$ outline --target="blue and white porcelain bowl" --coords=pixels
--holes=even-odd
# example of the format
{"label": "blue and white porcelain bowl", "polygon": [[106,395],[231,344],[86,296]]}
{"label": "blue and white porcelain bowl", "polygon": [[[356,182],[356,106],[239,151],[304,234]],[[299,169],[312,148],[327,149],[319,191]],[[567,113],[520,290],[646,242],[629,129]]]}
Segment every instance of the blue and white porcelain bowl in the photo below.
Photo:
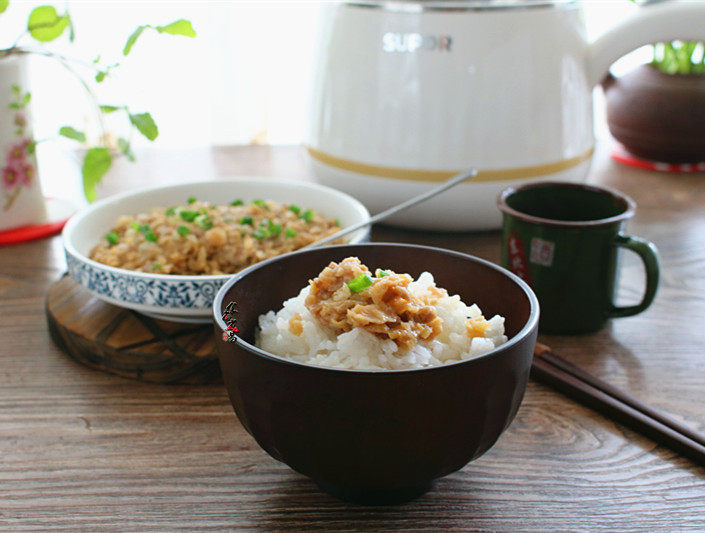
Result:
{"label": "blue and white porcelain bowl", "polygon": [[[292,203],[310,208],[330,218],[337,218],[343,228],[368,219],[370,214],[362,204],[350,196],[331,188],[307,182],[265,178],[233,178],[204,182],[197,182],[151,188],[121,194],[96,203],[73,216],[63,230],[63,239],[69,273],[73,279],[93,293],[97,298],[118,306],[135,310],[161,319],[184,322],[208,322],[212,319],[211,310],[212,302],[220,287],[229,279],[231,275],[172,275],[138,272],[109,266],[89,259],[90,251],[114,225],[120,216],[147,212],[150,208],[180,204],[191,196],[220,205],[230,198],[256,199],[260,198],[273,200],[282,203]],[[350,235],[349,242],[353,244],[368,241],[369,227]]]}

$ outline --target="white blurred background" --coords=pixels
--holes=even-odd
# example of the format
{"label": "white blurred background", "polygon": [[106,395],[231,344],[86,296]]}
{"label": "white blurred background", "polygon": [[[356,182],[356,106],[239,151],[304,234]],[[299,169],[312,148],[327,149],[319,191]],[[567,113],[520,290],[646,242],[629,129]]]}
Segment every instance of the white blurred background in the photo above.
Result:
{"label": "white blurred background", "polygon": [[[105,63],[122,63],[109,79],[95,87],[102,104],[129,105],[131,112],[151,112],[161,132],[154,147],[191,149],[189,157],[198,157],[205,175],[213,172],[211,158],[197,147],[239,144],[299,144],[303,139],[308,89],[311,78],[318,17],[325,0],[223,0],[219,1],[97,0],[48,1],[10,0],[10,8],[0,16],[0,47],[10,47],[26,24],[29,12],[38,5],[49,3],[61,11],[66,4],[76,25],[76,42],[69,44],[66,35],[47,45],[52,50],[90,63],[98,54]],[[98,129],[80,84],[57,63],[46,58],[35,58],[30,66],[35,138],[56,140],[59,127],[69,124],[96,139]],[[61,139],[39,145],[40,171],[45,195],[82,199],[76,143]],[[592,39],[639,7],[626,0],[589,0],[585,2],[588,33]],[[197,33],[196,39],[145,32],[127,57],[121,56],[125,40],[141,24],[163,25],[181,18],[190,19]],[[607,136],[601,91],[596,89],[596,133],[599,139]],[[618,71],[650,59],[650,50],[643,49],[623,59],[613,70]],[[108,126],[118,137],[126,132],[125,114],[115,113],[108,116]],[[151,143],[135,134],[132,142],[137,148]],[[19,44],[34,45],[27,36]],[[82,73],[93,76],[88,68]]]}
{"label": "white blurred background", "polygon": [[[49,45],[53,50],[91,62],[99,53],[105,62],[122,62],[114,75],[96,87],[101,100],[105,104],[128,104],[133,111],[151,111],[160,129],[158,146],[177,147],[257,143],[288,144],[301,142],[318,16],[322,2],[297,0],[281,1],[215,1],[191,2],[144,0],[121,1],[103,0],[73,0],[67,4],[76,26],[76,41],[70,46],[64,36]],[[32,90],[36,137],[51,137],[64,124],[95,132],[92,116],[79,84],[57,64],[47,59],[35,59],[32,65]],[[586,19],[590,36],[598,35],[637,7],[627,0],[587,0]],[[140,24],[165,24],[179,18],[190,19],[199,36],[194,39],[145,32],[127,58],[120,53],[127,37]],[[32,8],[46,1],[10,1],[10,9],[0,17],[0,45],[10,46],[23,26]],[[648,60],[649,51],[643,50],[625,59],[628,65]],[[147,144],[147,140],[136,138],[136,144]],[[61,11],[63,1],[55,6]],[[119,130],[122,124],[110,125]],[[28,37],[23,43],[33,44]]]}

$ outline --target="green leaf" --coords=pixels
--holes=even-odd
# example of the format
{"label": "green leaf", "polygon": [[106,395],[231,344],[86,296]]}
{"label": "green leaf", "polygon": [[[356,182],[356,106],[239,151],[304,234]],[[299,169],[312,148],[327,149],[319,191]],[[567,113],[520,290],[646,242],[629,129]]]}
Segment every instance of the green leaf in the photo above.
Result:
{"label": "green leaf", "polygon": [[62,34],[69,24],[69,18],[66,16],[59,16],[56,10],[53,6],[45,5],[36,8],[30,13],[27,26],[27,29],[32,37],[38,41],[43,42],[48,42],[57,38]]}
{"label": "green leaf", "polygon": [[108,114],[116,111],[120,109],[121,109],[121,107],[109,105],[102,105],[101,104],[100,109],[103,113]]}
{"label": "green leaf", "polygon": [[4,13],[7,9],[9,5],[9,0],[0,0],[0,13]]}
{"label": "green leaf", "polygon": [[178,35],[190,37],[195,37],[196,33],[190,21],[184,19],[180,19],[167,25],[154,27],[149,25],[144,25],[138,26],[128,38],[123,49],[123,55],[127,56],[130,52],[138,39],[146,28],[152,28],[161,34],[162,33],[173,35]]}
{"label": "green leaf", "polygon": [[156,26],[155,29],[160,33],[166,33],[172,35],[179,35],[194,38],[192,37],[196,37],[196,33],[192,26],[191,22],[184,19],[180,19],[169,24],[162,26]]}
{"label": "green leaf", "polygon": [[126,156],[129,161],[134,162],[136,158],[134,154],[128,141],[122,137],[118,138],[117,145],[119,150]]}
{"label": "green leaf", "polygon": [[91,203],[96,199],[97,195],[96,188],[97,184],[101,182],[102,178],[112,165],[112,157],[108,148],[102,147],[96,147],[88,150],[84,159],[82,169],[82,174],[84,194],[87,200]]}
{"label": "green leaf", "polygon": [[106,76],[107,76],[107,72],[105,71],[98,71],[95,76],[95,81],[99,83],[103,82]]}
{"label": "green leaf", "polygon": [[145,112],[146,113],[132,114],[129,115],[130,121],[140,132],[144,136],[151,141],[155,140],[158,135],[158,128],[156,124],[149,113]]}
{"label": "green leaf", "polygon": [[64,126],[59,129],[59,134],[65,137],[82,143],[86,141],[86,137],[84,133],[75,129],[70,126]]}
{"label": "green leaf", "polygon": [[125,45],[123,49],[123,55],[126,56],[128,55],[139,37],[145,29],[150,26],[143,25],[142,26],[138,26],[128,38]]}

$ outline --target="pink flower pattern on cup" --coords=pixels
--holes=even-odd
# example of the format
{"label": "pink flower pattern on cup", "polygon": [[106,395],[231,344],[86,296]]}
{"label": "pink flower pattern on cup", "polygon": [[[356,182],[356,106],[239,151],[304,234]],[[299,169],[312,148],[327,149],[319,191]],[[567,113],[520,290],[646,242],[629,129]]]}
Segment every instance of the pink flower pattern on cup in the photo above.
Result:
{"label": "pink flower pattern on cup", "polygon": [[36,174],[36,169],[31,155],[34,150],[34,141],[26,134],[27,117],[23,110],[29,97],[23,97],[17,87],[13,87],[13,91],[17,97],[16,101],[9,107],[16,110],[13,119],[13,123],[15,127],[15,135],[20,139],[12,145],[8,151],[5,164],[0,171],[3,189],[5,190],[6,201],[3,210],[8,211],[23,188],[31,186]]}
{"label": "pink flower pattern on cup", "polygon": [[10,189],[20,185],[30,186],[34,177],[34,167],[30,159],[28,159],[29,152],[28,148],[31,142],[31,139],[23,139],[20,143],[14,144],[11,148],[8,155],[6,166],[2,169],[3,183],[6,189]]}

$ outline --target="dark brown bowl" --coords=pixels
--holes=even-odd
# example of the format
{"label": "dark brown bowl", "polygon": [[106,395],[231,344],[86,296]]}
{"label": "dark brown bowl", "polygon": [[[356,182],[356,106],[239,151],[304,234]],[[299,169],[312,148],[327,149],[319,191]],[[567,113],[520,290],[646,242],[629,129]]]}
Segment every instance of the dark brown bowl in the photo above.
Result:
{"label": "dark brown bowl", "polygon": [[[314,480],[324,490],[343,499],[367,503],[393,503],[411,499],[426,491],[434,480],[458,470],[490,448],[514,418],[524,394],[536,339],[539,310],[537,299],[529,287],[515,275],[487,261],[453,251],[414,245],[377,243],[360,245],[346,245],[294,252],[258,264],[234,276],[218,293],[214,302],[215,325],[221,368],[233,407],[244,427],[268,454]],[[436,283],[469,304],[477,303],[488,318],[498,313],[506,318],[507,343],[476,359],[426,369],[367,371],[334,369],[292,362],[256,348],[253,344],[258,316],[271,310],[279,311],[284,301],[296,294],[331,261],[339,261],[348,256],[356,256],[372,269],[379,267],[408,273],[415,277],[428,270],[435,276]],[[222,311],[231,300],[237,302],[239,335],[234,343],[224,341]]]}

